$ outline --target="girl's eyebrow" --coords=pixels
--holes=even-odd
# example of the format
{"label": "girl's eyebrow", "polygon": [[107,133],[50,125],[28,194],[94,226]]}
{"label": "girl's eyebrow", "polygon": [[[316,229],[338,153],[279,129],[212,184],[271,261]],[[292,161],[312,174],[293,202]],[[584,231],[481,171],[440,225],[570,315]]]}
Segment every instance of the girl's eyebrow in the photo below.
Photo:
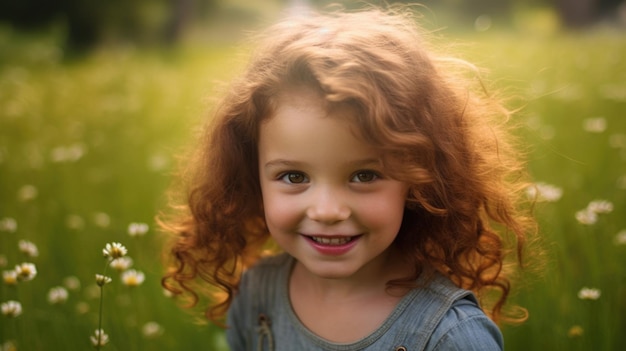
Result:
{"label": "girl's eyebrow", "polygon": [[264,168],[281,167],[297,167],[302,165],[302,163],[301,162],[284,159],[274,159],[276,160],[271,160],[267,162],[264,164]]}
{"label": "girl's eyebrow", "polygon": [[381,166],[382,164],[381,160],[378,158],[367,158],[363,159],[360,159],[348,162],[349,165],[353,167],[364,167]]}
{"label": "girl's eyebrow", "polygon": [[[277,159],[268,161],[264,164],[264,168],[281,167],[293,167],[295,168],[302,167],[304,163],[302,162],[285,159]],[[364,159],[359,159],[347,162],[348,165],[352,167],[361,167],[376,166],[380,166],[383,164],[379,158],[366,158]]]}

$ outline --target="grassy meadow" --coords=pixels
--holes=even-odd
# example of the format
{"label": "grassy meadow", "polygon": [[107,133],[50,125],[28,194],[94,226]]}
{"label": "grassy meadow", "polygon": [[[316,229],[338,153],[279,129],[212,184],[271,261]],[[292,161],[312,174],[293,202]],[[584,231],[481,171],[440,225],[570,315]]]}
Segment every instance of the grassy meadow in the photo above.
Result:
{"label": "grassy meadow", "polygon": [[[221,331],[182,311],[160,288],[162,240],[153,218],[167,204],[165,192],[180,156],[205,117],[218,83],[237,72],[236,50],[231,45],[205,44],[166,50],[139,50],[128,47],[97,51],[84,57],[65,59],[53,36],[28,37],[0,28],[0,270],[5,271],[0,289],[0,350],[83,350],[93,348],[90,339],[99,324],[100,291],[94,274],[108,274],[114,281],[104,286],[102,327],[109,338],[105,350],[226,350]],[[512,300],[529,309],[530,319],[522,326],[503,326],[507,350],[618,350],[626,345],[626,123],[626,34],[609,30],[596,30],[582,33],[556,33],[549,35],[492,31],[459,35],[461,56],[491,70],[486,78],[515,98],[513,104],[523,109],[514,117],[528,151],[530,171],[544,200],[535,207],[547,256],[540,275],[532,274]],[[121,242],[128,250],[136,276],[124,276],[110,267],[105,273],[104,247],[111,242]],[[11,273],[18,264],[23,269],[16,283]],[[19,309],[8,301],[19,301]]]}

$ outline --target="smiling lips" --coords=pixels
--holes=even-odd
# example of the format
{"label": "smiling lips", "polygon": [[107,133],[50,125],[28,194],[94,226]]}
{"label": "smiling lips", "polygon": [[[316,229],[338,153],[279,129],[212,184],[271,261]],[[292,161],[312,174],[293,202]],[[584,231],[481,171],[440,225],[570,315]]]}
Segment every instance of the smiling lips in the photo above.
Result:
{"label": "smiling lips", "polygon": [[309,238],[319,244],[326,245],[334,246],[338,246],[343,245],[353,240],[355,238],[353,237],[327,237],[313,236],[309,236]]}
{"label": "smiling lips", "polygon": [[310,236],[306,235],[304,236],[314,249],[315,249],[320,253],[324,255],[330,255],[335,256],[342,255],[350,251],[356,245],[358,241],[361,237],[361,235],[353,236]]}

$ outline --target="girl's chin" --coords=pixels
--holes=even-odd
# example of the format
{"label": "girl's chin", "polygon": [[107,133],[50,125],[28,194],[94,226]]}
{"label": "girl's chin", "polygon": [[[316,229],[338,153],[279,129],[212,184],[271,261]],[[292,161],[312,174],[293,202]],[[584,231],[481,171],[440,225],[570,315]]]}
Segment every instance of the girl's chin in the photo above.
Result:
{"label": "girl's chin", "polygon": [[349,279],[354,277],[356,272],[354,269],[347,269],[347,267],[308,267],[305,265],[303,265],[304,270],[309,274],[314,277],[319,279],[332,280],[342,280]]}
{"label": "girl's chin", "polygon": [[[328,259],[300,258],[296,257],[297,263],[304,272],[302,272],[318,279],[339,280],[351,280],[357,278],[373,267],[375,263],[371,261],[363,262],[358,259],[353,257],[340,259]],[[366,275],[371,278],[371,273]]]}

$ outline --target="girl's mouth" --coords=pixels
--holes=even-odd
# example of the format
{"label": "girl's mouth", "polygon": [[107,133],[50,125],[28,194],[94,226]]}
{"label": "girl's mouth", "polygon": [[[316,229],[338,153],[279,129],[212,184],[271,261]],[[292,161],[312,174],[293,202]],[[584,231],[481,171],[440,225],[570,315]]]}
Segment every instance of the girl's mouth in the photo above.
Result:
{"label": "girl's mouth", "polygon": [[315,236],[305,235],[304,236],[310,244],[315,250],[323,255],[336,256],[342,255],[347,253],[357,245],[362,235],[346,236]]}
{"label": "girl's mouth", "polygon": [[326,237],[312,236],[308,236],[311,240],[317,243],[322,245],[335,246],[339,246],[344,245],[354,240],[357,237]]}

